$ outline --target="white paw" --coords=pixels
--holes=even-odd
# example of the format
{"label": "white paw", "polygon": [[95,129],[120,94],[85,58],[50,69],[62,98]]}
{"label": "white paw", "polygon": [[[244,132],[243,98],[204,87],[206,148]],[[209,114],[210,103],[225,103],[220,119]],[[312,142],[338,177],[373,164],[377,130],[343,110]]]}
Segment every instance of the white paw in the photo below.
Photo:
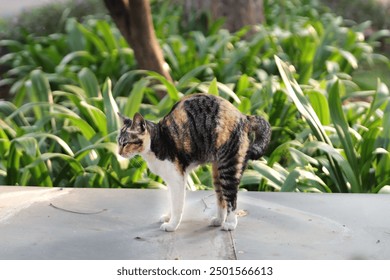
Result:
{"label": "white paw", "polygon": [[177,228],[179,226],[171,223],[163,223],[160,228],[160,229],[164,231],[171,232],[175,231]]}
{"label": "white paw", "polygon": [[170,218],[170,215],[169,214],[165,214],[161,216],[159,220],[160,222],[164,223],[169,222]]}
{"label": "white paw", "polygon": [[213,217],[210,221],[210,226],[212,226],[217,227],[222,225],[222,219],[217,217]]}
{"label": "white paw", "polygon": [[222,229],[226,231],[230,231],[234,230],[237,226],[237,222],[226,222],[222,224]]}

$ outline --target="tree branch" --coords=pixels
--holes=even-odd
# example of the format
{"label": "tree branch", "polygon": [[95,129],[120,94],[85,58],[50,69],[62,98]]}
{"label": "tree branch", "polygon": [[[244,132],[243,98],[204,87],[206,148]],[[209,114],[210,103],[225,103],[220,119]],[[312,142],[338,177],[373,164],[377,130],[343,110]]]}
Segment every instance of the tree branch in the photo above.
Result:
{"label": "tree branch", "polygon": [[133,49],[136,60],[140,69],[154,71],[164,76],[168,81],[172,81],[169,71],[169,68],[164,59],[163,54],[156,37],[154,27],[153,25],[149,0],[104,0],[106,6],[118,28],[127,41]]}

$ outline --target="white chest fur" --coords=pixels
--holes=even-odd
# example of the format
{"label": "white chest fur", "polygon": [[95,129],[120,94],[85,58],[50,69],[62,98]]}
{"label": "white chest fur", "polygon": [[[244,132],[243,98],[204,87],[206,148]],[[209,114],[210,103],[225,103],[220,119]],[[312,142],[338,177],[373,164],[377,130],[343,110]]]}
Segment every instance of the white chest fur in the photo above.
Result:
{"label": "white chest fur", "polygon": [[142,156],[147,163],[150,170],[154,173],[159,176],[166,182],[170,181],[175,175],[177,171],[176,167],[173,163],[168,160],[159,160],[152,152],[148,152],[148,153],[142,155]]}

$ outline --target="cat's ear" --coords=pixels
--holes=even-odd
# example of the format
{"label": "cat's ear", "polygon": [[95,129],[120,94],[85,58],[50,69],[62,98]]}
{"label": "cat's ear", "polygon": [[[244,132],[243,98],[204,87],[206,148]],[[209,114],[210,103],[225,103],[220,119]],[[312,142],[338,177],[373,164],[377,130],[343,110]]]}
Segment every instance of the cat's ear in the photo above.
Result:
{"label": "cat's ear", "polygon": [[129,118],[123,115],[119,112],[117,113],[123,124],[124,125],[131,126],[132,122],[133,121]]}
{"label": "cat's ear", "polygon": [[145,132],[146,128],[146,122],[142,115],[141,114],[137,112],[134,116],[133,120],[132,129],[136,130],[141,133]]}

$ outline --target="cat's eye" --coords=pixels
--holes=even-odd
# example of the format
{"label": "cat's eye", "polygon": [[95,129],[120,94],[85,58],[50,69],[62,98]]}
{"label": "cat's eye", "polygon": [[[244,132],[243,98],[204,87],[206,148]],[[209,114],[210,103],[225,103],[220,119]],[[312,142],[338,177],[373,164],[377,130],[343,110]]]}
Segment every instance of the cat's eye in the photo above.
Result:
{"label": "cat's eye", "polygon": [[140,140],[132,140],[134,141],[130,141],[129,143],[135,145],[141,145],[142,143],[142,141]]}
{"label": "cat's eye", "polygon": [[130,143],[128,142],[123,142],[122,145],[122,147],[124,147],[128,145]]}
{"label": "cat's eye", "polygon": [[141,145],[142,143],[142,141],[140,140],[133,140],[131,141],[123,142],[122,145],[122,147],[124,147],[130,144],[133,145]]}

